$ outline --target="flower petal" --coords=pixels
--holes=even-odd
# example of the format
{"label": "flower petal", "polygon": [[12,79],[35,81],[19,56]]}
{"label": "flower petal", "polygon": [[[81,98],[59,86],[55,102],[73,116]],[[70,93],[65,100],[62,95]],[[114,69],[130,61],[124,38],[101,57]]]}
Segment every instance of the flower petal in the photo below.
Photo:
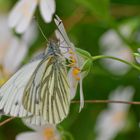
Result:
{"label": "flower petal", "polygon": [[[115,90],[113,91],[112,92],[109,98],[111,100],[117,100],[122,101],[126,100],[127,101],[131,101],[133,97],[135,90],[132,86],[126,86],[128,87],[120,86]],[[124,112],[127,110],[128,110],[129,106],[128,104],[109,104],[109,107],[110,109]]]}
{"label": "flower petal", "polygon": [[40,0],[40,10],[43,17],[46,23],[47,21],[47,23],[50,22],[51,22],[53,14],[54,14],[55,10],[55,1],[53,0]]}
{"label": "flower petal", "polygon": [[22,6],[25,2],[25,0],[21,0],[19,1],[18,1],[16,5],[14,7],[10,13],[9,18],[9,26],[12,28],[14,28],[17,24],[19,21],[21,16],[21,12],[20,11]]}
{"label": "flower petal", "polygon": [[83,78],[80,73],[80,106],[79,113],[81,111],[84,106],[84,100],[83,89],[82,85],[83,83],[82,80],[83,82]]}
{"label": "flower petal", "polygon": [[39,125],[33,125],[30,123],[25,122],[25,120],[23,120],[23,123],[28,127],[36,131],[37,133],[37,135],[41,135],[42,136],[46,139],[48,140],[49,138],[49,140],[54,138],[55,139],[56,138],[58,140],[60,139],[60,135],[58,130],[57,130],[55,125],[50,124],[42,125],[43,124]]}
{"label": "flower petal", "polygon": [[9,19],[9,23],[10,27],[14,28],[15,27],[17,32],[19,33],[23,33],[27,28],[28,27],[31,20],[34,12],[37,5],[37,2],[39,1],[35,0],[21,0],[21,1],[17,3],[17,4],[11,13]]}
{"label": "flower petal", "polygon": [[3,42],[7,42],[6,43],[10,40],[11,34],[11,33],[8,27],[8,21],[7,14],[0,14],[0,45],[1,43],[0,47],[4,46],[2,44]]}
{"label": "flower petal", "polygon": [[[100,42],[101,49],[101,53],[105,55],[113,56],[127,61],[129,62],[133,62],[132,49],[131,51],[130,47],[123,43],[119,36],[117,34],[114,30],[110,30],[106,32],[101,38],[99,44]],[[119,75],[123,75],[127,73],[130,69],[130,66],[127,65],[121,62],[116,61],[107,59],[101,61],[105,68],[111,72],[112,74]]]}
{"label": "flower petal", "polygon": [[72,68],[69,70],[68,77],[70,89],[70,91],[71,99],[73,99],[75,97],[77,89],[78,83],[78,81],[74,78],[72,74],[73,68]]}
{"label": "flower petal", "polygon": [[3,61],[4,65],[3,63],[6,72],[9,74],[14,73],[18,68],[25,56],[27,52],[28,48],[25,43],[20,41],[16,38],[12,40],[11,45],[10,45],[8,50],[5,56],[4,63]]}
{"label": "flower petal", "polygon": [[30,25],[28,30],[23,34],[22,39],[28,46],[32,45],[32,44],[36,39],[38,35],[37,27],[35,23],[36,22],[32,22]]}
{"label": "flower petal", "polygon": [[[97,140],[102,140],[102,139],[106,140],[110,140],[115,138],[118,132],[122,130],[126,124],[126,118],[128,111],[130,105],[126,104],[109,104],[109,105],[108,109],[105,110],[100,113],[98,117],[97,122],[95,129],[97,133]],[[114,91],[112,93],[109,99],[112,100],[126,100],[131,101],[134,92],[134,88],[130,86],[125,87],[121,86]],[[105,129],[108,127],[109,124],[109,129]]]}
{"label": "flower petal", "polygon": [[40,133],[32,132],[25,132],[27,133],[22,133],[18,135],[17,135],[15,140],[44,140],[43,134],[42,136]]}

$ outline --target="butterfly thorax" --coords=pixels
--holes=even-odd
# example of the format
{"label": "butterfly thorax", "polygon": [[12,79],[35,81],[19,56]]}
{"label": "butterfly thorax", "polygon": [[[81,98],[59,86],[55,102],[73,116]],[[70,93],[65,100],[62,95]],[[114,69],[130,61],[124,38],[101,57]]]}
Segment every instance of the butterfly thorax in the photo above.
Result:
{"label": "butterfly thorax", "polygon": [[52,41],[51,40],[48,44],[48,46],[45,53],[47,55],[60,56],[61,54],[58,44]]}

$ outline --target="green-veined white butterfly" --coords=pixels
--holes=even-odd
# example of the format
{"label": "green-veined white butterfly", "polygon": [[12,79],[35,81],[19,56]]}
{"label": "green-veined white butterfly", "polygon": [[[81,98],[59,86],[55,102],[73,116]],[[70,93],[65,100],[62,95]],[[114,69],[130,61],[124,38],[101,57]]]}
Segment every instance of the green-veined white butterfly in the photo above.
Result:
{"label": "green-veined white butterfly", "polygon": [[[61,46],[60,47],[57,43],[51,42],[49,42],[47,50],[45,56],[41,59],[34,61],[29,64],[26,65],[22,68],[5,83],[0,89],[0,110],[6,115],[7,115],[24,118],[27,122],[37,124],[51,123],[56,124],[63,120],[68,114],[69,110],[70,102],[70,93],[69,84],[67,78],[67,71],[64,62],[65,61],[63,55],[60,50]],[[64,38],[64,42],[67,44],[66,47],[71,47],[71,44],[65,33],[62,27],[62,32],[61,29],[61,25],[59,19],[54,20],[59,28],[59,31],[62,35]]]}
{"label": "green-veined white butterfly", "polygon": [[57,44],[53,42],[50,42],[47,49],[46,54],[42,60],[35,61],[25,66],[20,70],[9,80],[1,87],[0,92],[0,108],[4,113],[5,114],[12,116],[26,117],[29,116],[41,116],[46,122],[51,123],[57,123],[63,120],[67,115],[69,111],[70,100],[69,85],[67,79],[67,71],[64,65],[64,60],[62,55]]}

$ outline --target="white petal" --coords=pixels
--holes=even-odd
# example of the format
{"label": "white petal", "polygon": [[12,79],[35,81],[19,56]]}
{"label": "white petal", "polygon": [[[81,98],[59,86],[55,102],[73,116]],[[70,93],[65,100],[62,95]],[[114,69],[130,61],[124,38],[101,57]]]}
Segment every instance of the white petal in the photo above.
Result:
{"label": "white petal", "polygon": [[35,0],[21,0],[15,7],[10,15],[9,20],[9,22],[10,26],[14,28],[15,26],[16,31],[19,33],[23,33],[27,28],[28,27],[31,20],[34,12],[37,5],[37,2],[39,1]]}
{"label": "white petal", "polygon": [[[114,139],[114,138],[117,134],[125,125],[126,121],[124,119],[126,118],[121,118],[123,119],[118,121],[116,120],[115,122],[114,118],[116,114],[114,114],[116,113],[109,110],[106,110],[102,112],[101,113],[98,118],[97,120],[96,131],[98,134],[96,140],[110,140]],[[109,129],[106,128],[109,126]]]}
{"label": "white petal", "polygon": [[47,23],[50,22],[51,22],[53,14],[54,14],[55,10],[55,1],[53,0],[40,0],[40,10],[43,17],[46,23],[47,21]]}
{"label": "white petal", "polygon": [[13,73],[17,70],[24,58],[27,53],[28,48],[27,45],[20,41],[16,38],[12,40],[11,45],[8,50],[5,56],[4,65],[5,71],[9,72],[10,73],[8,74]]}
{"label": "white petal", "polygon": [[81,111],[84,106],[84,100],[83,89],[82,85],[83,81],[82,83],[83,80],[83,78],[80,73],[80,106],[79,113]]}
{"label": "white petal", "polygon": [[[40,135],[44,137],[45,139],[46,137],[46,140],[48,140],[49,137],[50,139],[50,135],[49,134],[51,129],[51,132],[53,132],[53,134],[51,138],[51,140],[53,136],[53,138],[57,138],[57,140],[60,140],[60,135],[58,131],[59,130],[57,130],[55,125],[48,124],[44,125],[33,125],[24,121],[22,122],[26,125],[28,125],[26,126],[36,131],[38,136],[39,135]],[[46,132],[48,132],[48,136],[47,133]]]}
{"label": "white petal", "polygon": [[[108,55],[113,56],[118,58],[123,59],[130,62],[133,62],[132,50],[125,44],[124,44],[120,38],[114,30],[110,30],[104,34],[101,38],[100,41],[101,49],[101,53],[105,55]],[[109,59],[105,59],[101,61],[106,69],[107,69],[112,73],[116,75],[122,75],[126,73],[127,73],[130,68],[131,67],[121,62],[116,61]]]}
{"label": "white petal", "polygon": [[27,133],[22,133],[16,136],[16,140],[44,140],[43,134],[42,136],[40,133],[32,132],[25,132]]}
{"label": "white petal", "polygon": [[32,44],[36,39],[38,34],[37,27],[35,23],[36,22],[32,22],[29,27],[27,31],[23,34],[22,39],[27,45],[28,43],[28,46],[32,45]]}
{"label": "white petal", "polygon": [[23,6],[26,0],[21,0],[19,1],[18,1],[16,5],[14,7],[10,13],[9,18],[9,26],[13,28],[14,27],[16,26],[19,21],[21,17],[21,11],[20,11],[22,6]]}
{"label": "white petal", "polygon": [[[7,42],[7,39],[8,41],[11,36],[11,33],[8,27],[8,21],[7,17],[8,19],[7,15],[3,14],[0,14],[0,44],[2,44],[4,42],[8,43]],[[0,46],[1,46],[1,45],[0,45]]]}
{"label": "white petal", "polygon": [[[122,87],[124,86],[119,86],[118,88],[111,92],[111,94],[109,98],[111,100],[128,101],[131,101],[135,91],[133,87],[132,86]],[[130,105],[126,104],[109,104],[110,109],[118,111],[127,112],[128,109]]]}
{"label": "white petal", "polygon": [[16,31],[19,33],[23,33],[28,27],[32,19],[34,11],[35,11],[37,4],[37,0],[29,0],[31,1],[27,0],[25,1],[27,2],[23,5],[22,10],[22,14],[21,21],[20,19],[18,26],[17,24]]}
{"label": "white petal", "polygon": [[73,99],[75,97],[77,89],[78,83],[78,81],[73,77],[72,72],[73,69],[72,68],[69,70],[68,77],[70,89],[70,91],[71,99]]}
{"label": "white petal", "polygon": [[[109,104],[109,105],[108,109],[105,110],[100,113],[98,118],[97,120],[96,131],[98,134],[96,139],[99,140],[103,140],[101,139],[108,140],[114,139],[118,132],[122,130],[124,127],[126,123],[126,118],[128,111],[130,105],[122,104]],[[124,100],[131,101],[134,92],[134,88],[130,86],[125,87],[121,86],[114,91],[113,92],[109,99],[112,100]],[[105,129],[108,127],[109,125],[109,129]]]}

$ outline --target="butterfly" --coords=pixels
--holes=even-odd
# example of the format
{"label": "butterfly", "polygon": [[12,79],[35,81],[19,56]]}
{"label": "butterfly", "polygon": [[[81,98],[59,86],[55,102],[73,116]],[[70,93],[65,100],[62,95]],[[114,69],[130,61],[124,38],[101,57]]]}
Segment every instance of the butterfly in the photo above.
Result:
{"label": "butterfly", "polygon": [[70,102],[70,89],[69,84],[67,78],[67,70],[65,64],[65,59],[62,54],[59,48],[59,44],[56,43],[52,41],[51,40],[48,44],[48,48],[47,48],[44,56],[38,60],[32,62],[24,66],[9,79],[0,89],[0,111],[5,115],[24,118],[27,122],[36,124],[38,125],[44,123],[56,124],[60,122],[67,116],[69,112]]}
{"label": "butterfly", "polygon": [[23,118],[27,123],[38,125],[42,125],[50,123],[51,124],[57,124],[67,117],[69,111],[71,99],[70,94],[70,86],[68,78],[66,63],[66,59],[70,60],[71,66],[77,67],[75,62],[77,62],[77,58],[73,55],[75,50],[74,45],[70,41],[66,33],[65,29],[61,20],[57,15],[54,20],[58,28],[56,35],[60,39],[58,43],[53,41],[49,41],[48,46],[43,57],[40,57],[36,60],[24,66],[11,77],[0,89],[0,111],[5,115]]}

